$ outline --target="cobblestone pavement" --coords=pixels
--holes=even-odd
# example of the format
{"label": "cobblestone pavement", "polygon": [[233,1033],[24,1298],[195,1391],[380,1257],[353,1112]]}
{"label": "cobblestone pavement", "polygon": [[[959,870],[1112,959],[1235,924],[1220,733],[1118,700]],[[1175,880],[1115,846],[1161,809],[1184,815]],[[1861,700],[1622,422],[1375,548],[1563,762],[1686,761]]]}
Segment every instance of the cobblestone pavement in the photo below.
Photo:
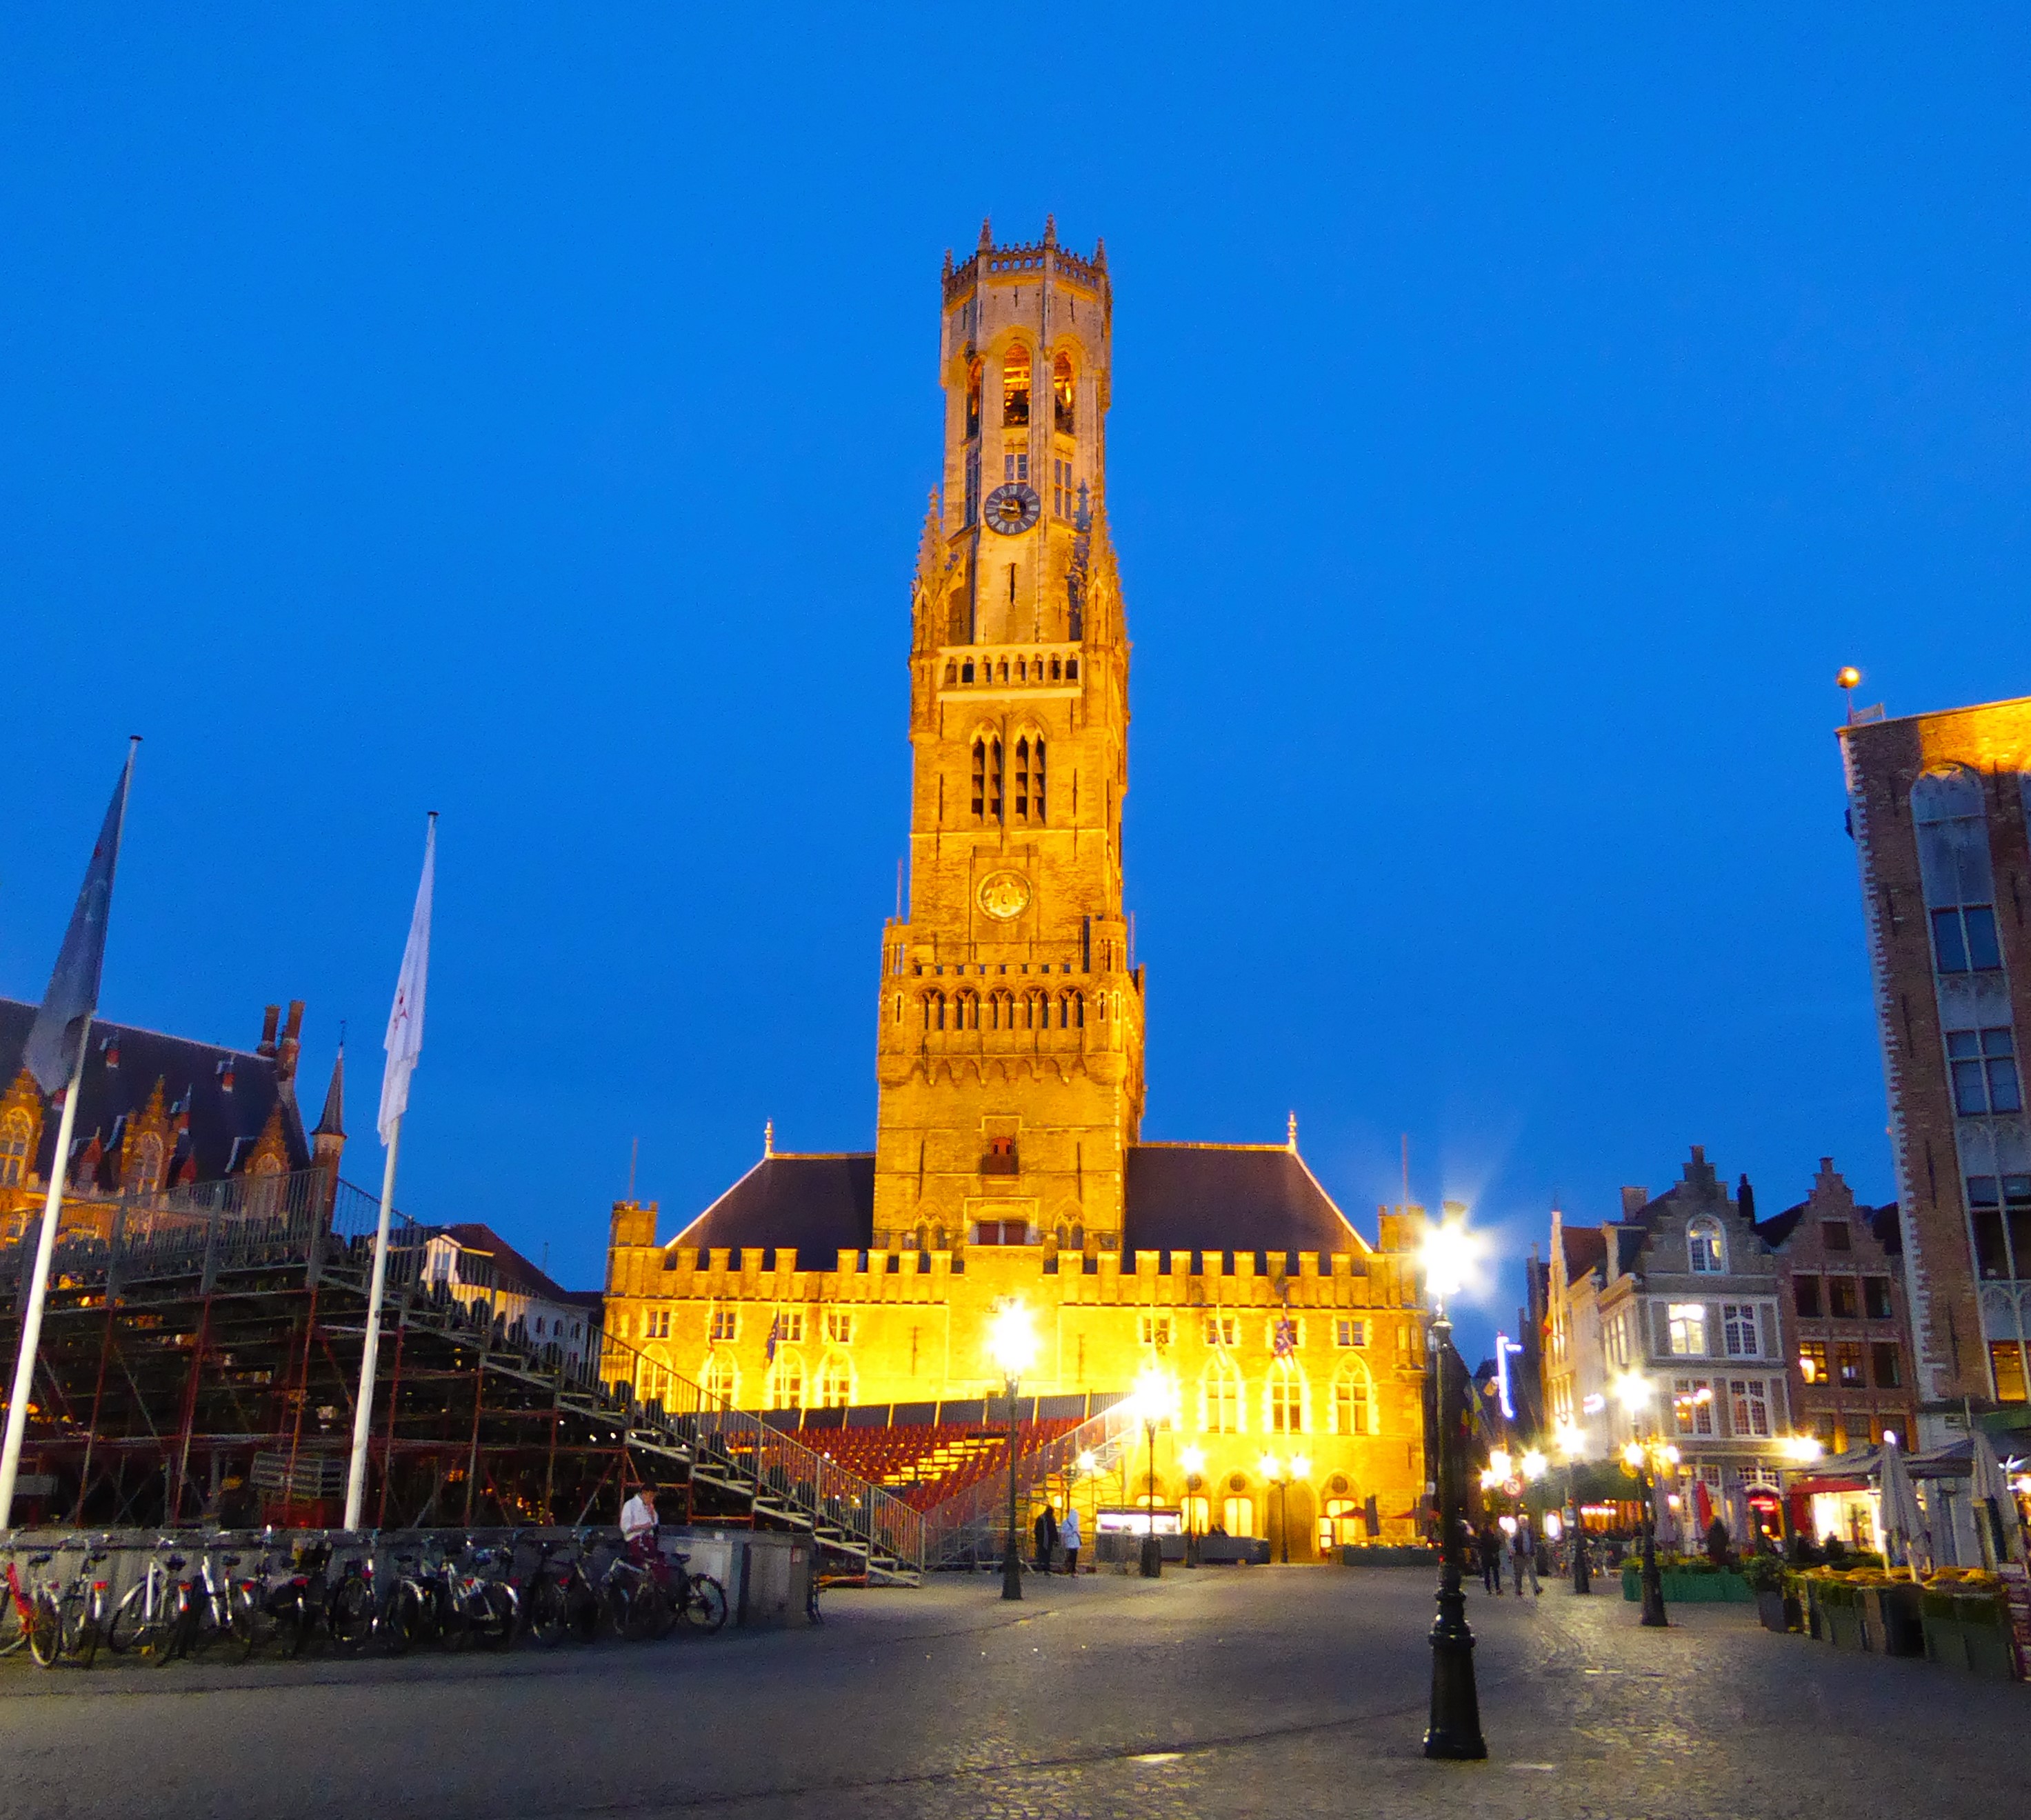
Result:
{"label": "cobblestone pavement", "polygon": [[1852,1655],[1761,1632],[1746,1607],[1679,1607],[1671,1630],[1645,1632],[1615,1593],[1582,1599],[1554,1584],[1537,1601],[1473,1594],[1487,1763],[1429,1764],[1422,1756],[1431,1587],[1422,1572],[1291,1568],[1030,1582],[1020,1606],[1001,1603],[993,1576],[942,1579],[922,1591],[830,1594],[824,1628],[516,1655],[52,1672],[0,1663],[0,1814],[160,1820],[165,1816],[429,1815],[438,1820],[534,1820],[574,1814],[632,1820],[704,1814],[736,1820],[1103,1820],[1293,1814],[1612,1817],[1989,1816],[2025,1811],[2031,1688],[1978,1682],[1925,1663]]}

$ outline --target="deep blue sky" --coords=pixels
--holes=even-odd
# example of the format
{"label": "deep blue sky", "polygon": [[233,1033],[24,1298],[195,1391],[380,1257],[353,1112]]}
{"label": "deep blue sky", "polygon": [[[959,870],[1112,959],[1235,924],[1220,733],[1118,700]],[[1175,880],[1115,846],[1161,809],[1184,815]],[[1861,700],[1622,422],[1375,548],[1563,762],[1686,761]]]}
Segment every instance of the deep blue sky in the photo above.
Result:
{"label": "deep blue sky", "polygon": [[785,1148],[864,1147],[871,1138],[874,969],[905,826],[906,588],[937,446],[937,270],[990,211],[1003,237],[1105,236],[1116,297],[1110,502],[1137,648],[1128,880],[1150,982],[1150,1136],[1273,1141],[1295,1106],[1313,1166],[1366,1224],[1411,1134],[1415,1192],[1468,1197],[1511,1247],[1491,1307],[1514,1308],[1519,1256],[1557,1192],[1574,1218],[1611,1216],[1620,1183],[1666,1184],[1694,1142],[1781,1207],[1831,1152],[1866,1196],[1890,1195],[1883,1100],[1833,734],[1843,662],[1897,713],[2031,690],[2026,558],[2027,24],[2021,9],[1493,9],[1085,11],[1075,25],[893,9],[17,6],[0,18],[0,621],[6,655],[0,992],[39,997],[127,733],[146,733],[111,937],[107,1016],[251,1044],[266,999],[308,999],[307,1096],[320,1091],[340,1017],[355,1033],[351,1177],[373,1184],[378,1050],[429,808],[443,811],[434,971],[400,1199],[423,1218],[488,1219],[574,1281],[594,1282],[633,1138],[669,1230],[750,1164],[770,1116]]}

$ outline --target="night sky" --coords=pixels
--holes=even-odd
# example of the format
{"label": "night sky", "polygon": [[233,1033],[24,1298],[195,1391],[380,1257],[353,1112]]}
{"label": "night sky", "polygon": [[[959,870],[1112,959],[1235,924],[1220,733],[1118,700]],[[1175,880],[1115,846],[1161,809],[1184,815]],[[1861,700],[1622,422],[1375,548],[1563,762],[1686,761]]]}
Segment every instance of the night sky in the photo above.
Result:
{"label": "night sky", "polygon": [[2031,692],[2025,561],[2028,22],[2021,8],[1794,8],[1285,9],[1245,30],[1230,7],[992,15],[960,9],[17,6],[0,18],[0,612],[9,702],[0,722],[0,994],[39,998],[129,732],[142,748],[102,1004],[108,1017],[251,1047],[266,1001],[304,998],[311,1117],[343,1018],[352,1027],[351,1179],[378,1184],[373,1102],[427,810],[442,811],[436,949],[398,1199],[420,1218],[488,1220],[571,1283],[594,1284],[633,1139],[667,1235],[761,1152],[870,1145],[878,946],[906,830],[907,582],[939,450],[938,264],[978,234],[1105,243],[1116,292],[1109,503],[1136,646],[1127,860],[1149,994],[1149,1136],[1277,1142],[1295,1108],[1307,1159],[1360,1224],[1396,1191],[1403,1133],[1416,1195],[1466,1199],[1500,1243],[1481,1321],[1509,1312],[1555,1195],[1575,1220],[1613,1217],[1620,1184],[1669,1184],[1694,1142],[1776,1211],[1831,1153],[1865,1199],[1891,1195],[1884,1097],[1834,736],[1842,663],[1894,714]]}

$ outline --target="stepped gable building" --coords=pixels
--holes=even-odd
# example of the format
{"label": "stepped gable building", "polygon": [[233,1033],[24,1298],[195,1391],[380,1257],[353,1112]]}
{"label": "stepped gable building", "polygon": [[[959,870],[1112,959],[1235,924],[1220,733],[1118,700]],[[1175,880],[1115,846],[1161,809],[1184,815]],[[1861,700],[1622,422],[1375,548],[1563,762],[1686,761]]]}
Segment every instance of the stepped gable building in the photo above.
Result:
{"label": "stepped gable building", "polygon": [[[335,1171],[345,1139],[340,1114],[343,1059],[336,1066],[319,1127],[306,1133],[294,1093],[304,1004],[294,1001],[284,1022],[281,1006],[266,1006],[260,1042],[244,1051],[95,1020],[80,1089],[82,1095],[70,1157],[65,1160],[67,1195],[86,1199],[142,1195],[242,1175],[281,1174],[325,1162]],[[0,1001],[0,1236],[17,1236],[43,1212],[61,1112],[21,1064],[37,1006],[3,998]]]}
{"label": "stepped gable building", "polygon": [[1865,709],[1839,730],[1888,1095],[1905,1281],[1916,1351],[1913,1374],[1921,1445],[1936,1445],[1963,1427],[1968,1407],[2025,1400],[2031,1324],[2031,1131],[2024,1108],[2022,1046],[2031,1027],[2031,697],[1895,719]]}
{"label": "stepped gable building", "polygon": [[[1569,1226],[1555,1213],[1548,1295],[1545,1394],[1552,1422],[1572,1421],[1588,1435],[1589,1456],[1609,1459],[1632,1437],[1657,1431],[1680,1447],[1686,1480],[1703,1479],[1715,1508],[1722,1506],[1731,1473],[1751,1483],[1774,1482],[1793,1424],[1784,1354],[1779,1266],[1755,1225],[1746,1183],[1732,1196],[1700,1147],[1694,1147],[1679,1183],[1654,1198],[1643,1188],[1624,1188],[1623,1218],[1595,1228]],[[1613,1393],[1615,1381],[1628,1371],[1644,1375],[1653,1387],[1653,1403],[1631,1418]]]}
{"label": "stepped gable building", "polygon": [[1834,1453],[1881,1443],[1887,1429],[1908,1445],[1914,1432],[1911,1348],[1896,1206],[1861,1206],[1827,1157],[1807,1199],[1758,1225],[1758,1233],[1777,1258],[1781,1285],[1780,1319],[1798,1425]]}
{"label": "stepped gable building", "polygon": [[1024,1389],[1048,1397],[1129,1390],[1151,1369],[1177,1385],[1180,1419],[1159,1449],[1155,1498],[1196,1522],[1261,1535],[1270,1522],[1265,1453],[1303,1462],[1288,1497],[1292,1554],[1309,1553],[1317,1538],[1408,1537],[1422,1490],[1422,1336],[1411,1250],[1423,1229],[1416,1209],[1385,1213],[1375,1247],[1340,1211],[1299,1156],[1294,1119],[1285,1143],[1241,1146],[1143,1143],[1145,974],[1130,956],[1120,834],[1127,767],[1129,643],[1106,509],[1105,427],[1110,391],[1111,285],[1103,248],[1086,259],[1060,246],[1049,225],[1038,244],[979,246],[944,271],[938,361],[944,398],[943,483],[930,498],[911,595],[909,734],[912,748],[908,915],[883,929],[875,1004],[879,1113],[872,1153],[765,1155],[714,1204],[660,1244],[654,1206],[616,1206],[609,1273],[609,1330],[644,1352],[650,1385],[688,1378],[740,1408],[934,1404],[1000,1390],[986,1337],[995,1311],[1013,1299],[1033,1307],[1042,1350]]}

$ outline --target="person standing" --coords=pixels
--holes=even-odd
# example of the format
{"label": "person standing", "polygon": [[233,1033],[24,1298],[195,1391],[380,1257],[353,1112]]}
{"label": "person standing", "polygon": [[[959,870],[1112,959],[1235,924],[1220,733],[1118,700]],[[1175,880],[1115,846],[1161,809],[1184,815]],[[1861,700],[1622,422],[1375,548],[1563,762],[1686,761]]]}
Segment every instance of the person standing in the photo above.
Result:
{"label": "person standing", "polygon": [[652,1544],[658,1522],[655,1505],[656,1493],[653,1486],[644,1484],[622,1509],[620,1525],[624,1544],[638,1559]]}
{"label": "person standing", "polygon": [[1040,1509],[1034,1525],[1036,1572],[1047,1574],[1051,1571],[1053,1553],[1059,1538],[1059,1529],[1053,1506],[1047,1498]]}
{"label": "person standing", "polygon": [[1527,1568],[1533,1595],[1542,1596],[1537,1565],[1536,1538],[1528,1511],[1520,1512],[1510,1542],[1515,1592],[1519,1598],[1522,1596],[1524,1576]]}
{"label": "person standing", "polygon": [[1080,1525],[1076,1509],[1069,1504],[1058,1531],[1058,1538],[1064,1551],[1065,1572],[1068,1576],[1076,1576],[1077,1560],[1081,1544]]}
{"label": "person standing", "polygon": [[1485,1518],[1478,1538],[1478,1552],[1485,1591],[1499,1596],[1503,1590],[1502,1538],[1492,1521]]}

